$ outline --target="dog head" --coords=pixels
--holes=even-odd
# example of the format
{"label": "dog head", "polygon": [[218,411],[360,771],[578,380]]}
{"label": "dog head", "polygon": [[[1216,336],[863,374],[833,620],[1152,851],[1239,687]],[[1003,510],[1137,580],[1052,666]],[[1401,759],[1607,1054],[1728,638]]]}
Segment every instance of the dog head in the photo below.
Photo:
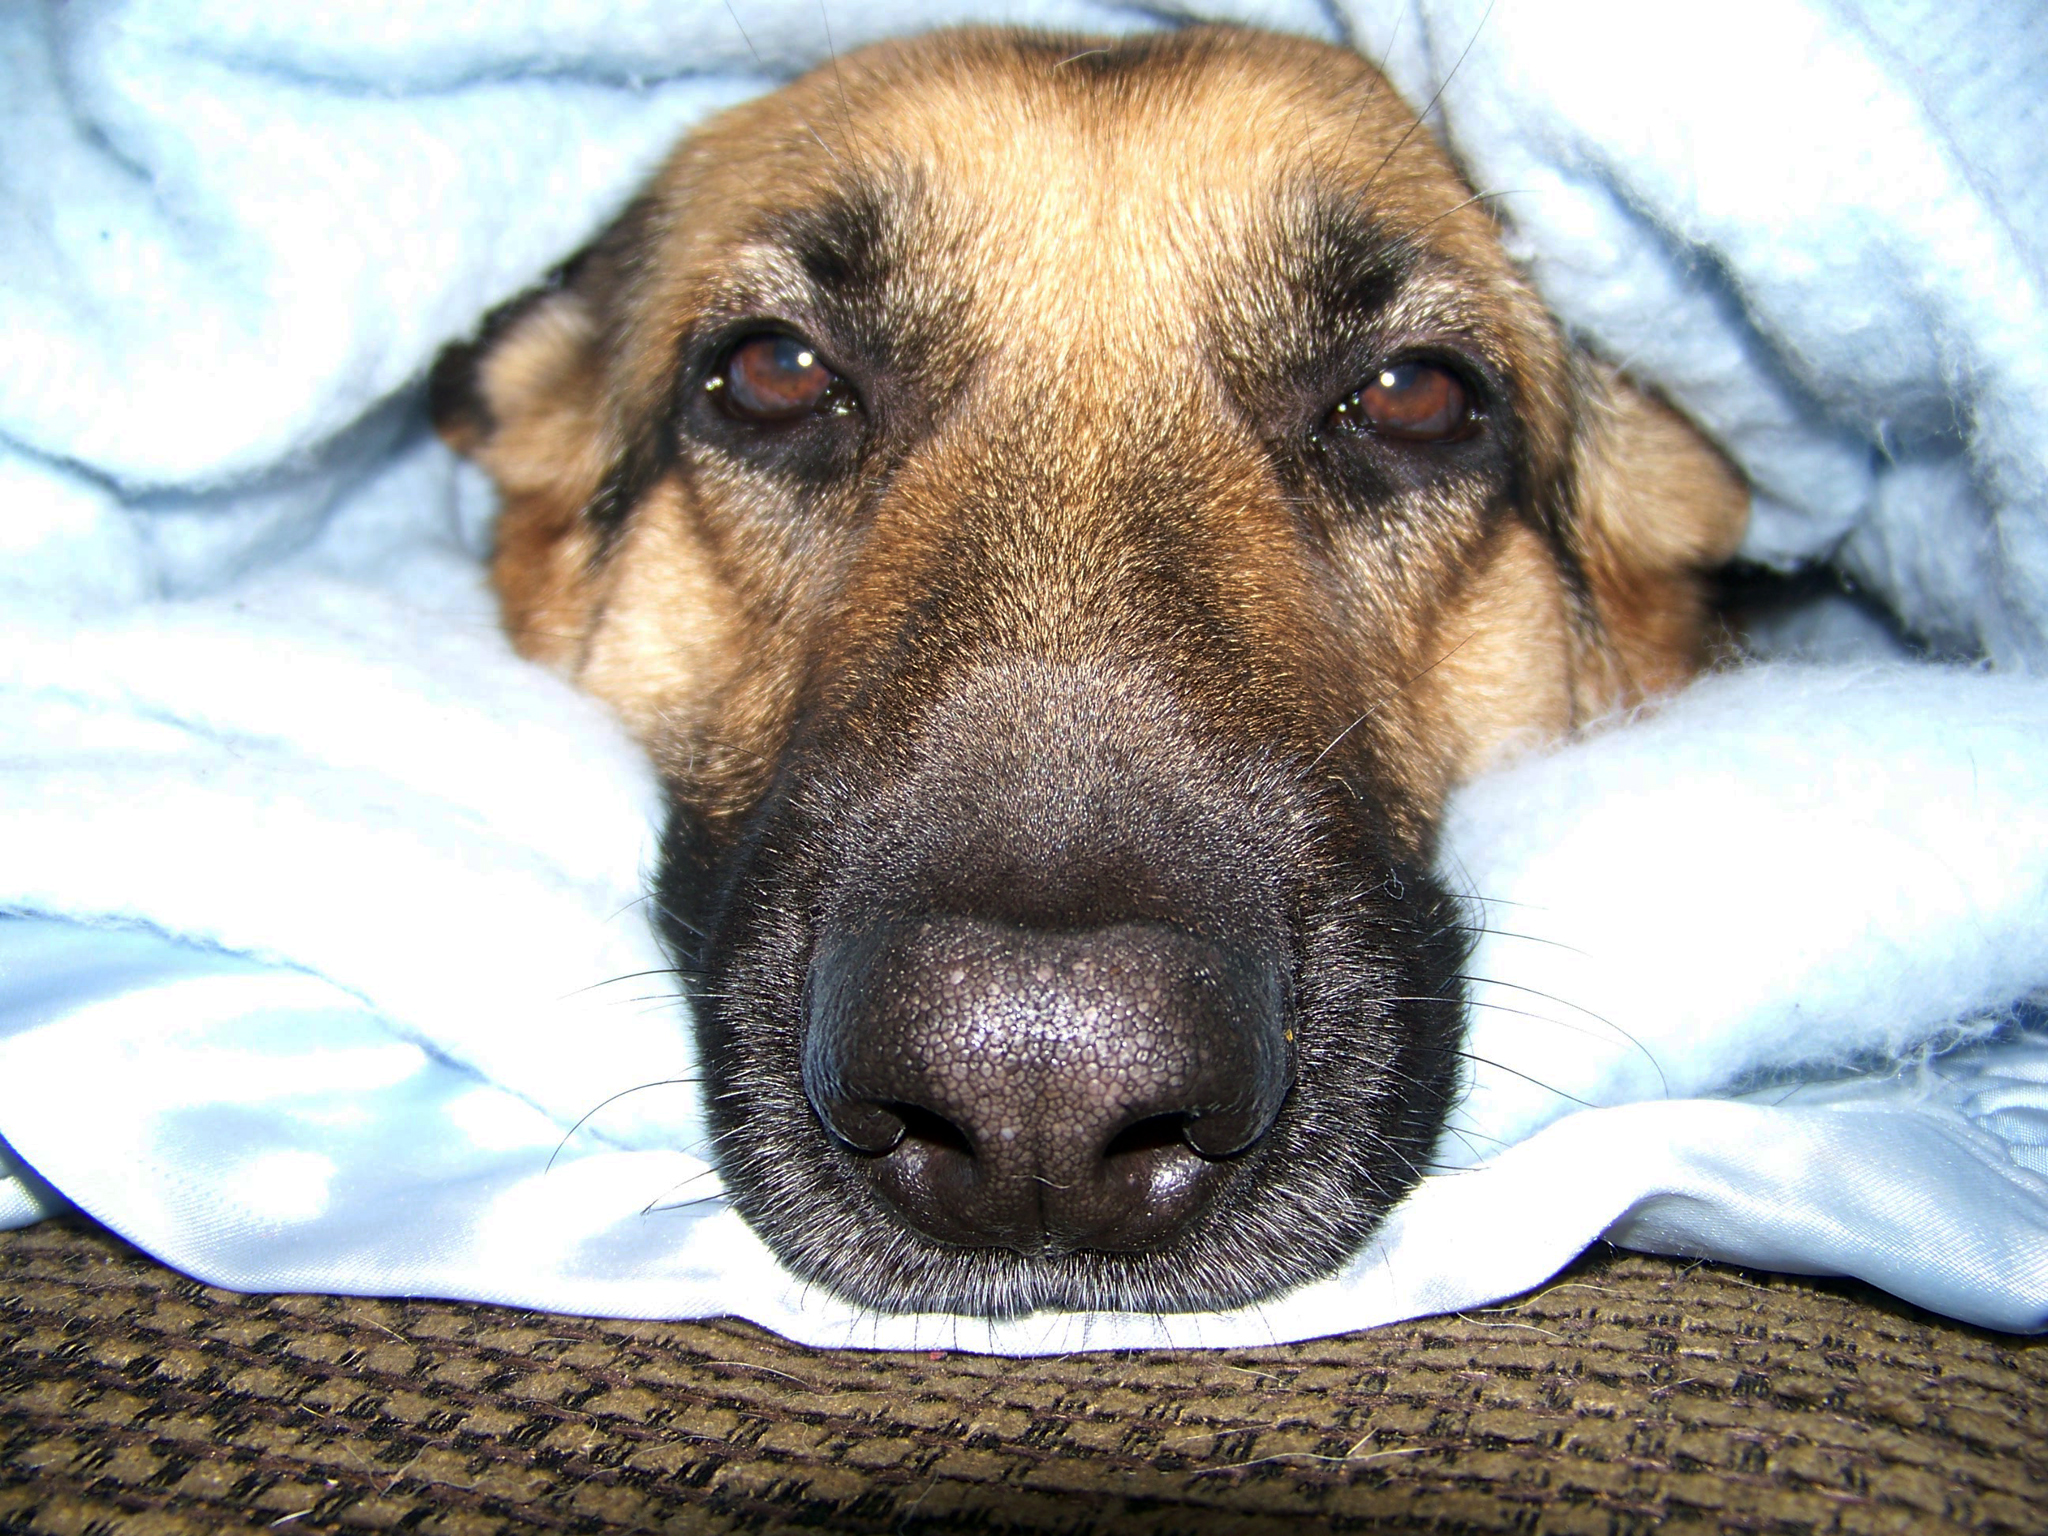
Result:
{"label": "dog head", "polygon": [[1494,758],[1687,676],[1701,636],[1696,573],[1733,552],[1747,498],[1719,459],[1668,411],[1574,352],[1502,251],[1490,216],[1374,70],[1350,53],[1283,37],[1209,29],[1105,43],[971,30],[864,50],[702,127],[588,253],[443,359],[433,386],[442,433],[494,475],[504,498],[495,573],[514,642],[610,702],[649,746],[672,798],[659,909],[696,1003],[719,1158],[732,1198],[792,1268],[868,1305],[1009,1313],[1040,1306],[1169,1309],[1236,1305],[1333,1269],[1417,1178],[1458,1084],[1464,920],[1432,872],[1433,833],[1448,787]]}

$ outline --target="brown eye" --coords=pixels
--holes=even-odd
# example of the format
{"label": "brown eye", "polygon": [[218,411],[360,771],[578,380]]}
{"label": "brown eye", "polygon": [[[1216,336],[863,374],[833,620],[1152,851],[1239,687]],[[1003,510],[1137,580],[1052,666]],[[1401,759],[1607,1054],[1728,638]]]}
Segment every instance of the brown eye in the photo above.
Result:
{"label": "brown eye", "polygon": [[1357,392],[1338,404],[1332,413],[1332,422],[1400,441],[1425,443],[1447,441],[1464,435],[1474,418],[1465,388],[1451,370],[1430,362],[1412,361],[1384,366]]}
{"label": "brown eye", "polygon": [[843,413],[852,408],[851,399],[839,377],[823,364],[811,344],[791,335],[771,334],[747,338],[732,350],[721,369],[704,386],[731,415],[743,421],[765,424],[787,424],[821,411]]}

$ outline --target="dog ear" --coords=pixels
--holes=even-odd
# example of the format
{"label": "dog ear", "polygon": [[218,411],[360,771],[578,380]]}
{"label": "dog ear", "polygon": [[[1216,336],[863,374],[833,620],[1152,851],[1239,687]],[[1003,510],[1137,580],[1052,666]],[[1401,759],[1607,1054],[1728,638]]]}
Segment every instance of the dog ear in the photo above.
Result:
{"label": "dog ear", "polygon": [[590,570],[598,539],[585,513],[604,486],[608,462],[598,321],[587,298],[572,280],[549,285],[508,303],[487,318],[476,340],[445,348],[429,376],[429,407],[436,429],[451,448],[478,463],[496,482],[502,500],[492,567],[508,630],[522,654],[568,671],[591,624],[595,594]]}
{"label": "dog ear", "polygon": [[1748,523],[1749,491],[1736,470],[1695,428],[1668,405],[1603,366],[1590,377],[1574,469],[1578,505],[1576,540],[1587,588],[1610,654],[1579,670],[1599,696],[1580,700],[1581,718],[1680,685],[1708,659],[1707,573],[1733,558]]}

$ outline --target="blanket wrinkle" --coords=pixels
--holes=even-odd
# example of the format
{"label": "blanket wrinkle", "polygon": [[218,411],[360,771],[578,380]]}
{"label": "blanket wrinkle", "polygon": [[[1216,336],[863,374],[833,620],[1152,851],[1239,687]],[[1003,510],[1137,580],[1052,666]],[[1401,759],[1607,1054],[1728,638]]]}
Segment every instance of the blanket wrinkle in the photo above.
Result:
{"label": "blanket wrinkle", "polygon": [[[264,6],[247,0],[44,0],[0,12],[0,316],[12,359],[0,384],[0,1226],[73,1203],[186,1272],[232,1287],[446,1295],[619,1316],[741,1314],[803,1341],[1028,1351],[1293,1339],[1495,1300],[1540,1282],[1595,1239],[1859,1277],[1987,1327],[2048,1327],[2048,293],[2048,11],[1928,0],[1553,0],[1207,0],[1190,7],[1037,0],[995,16],[976,0],[894,0],[849,11],[807,0]],[[1227,1316],[894,1317],[850,1308],[787,1275],[726,1202],[704,1142],[685,1003],[647,917],[662,792],[642,754],[596,704],[510,653],[486,583],[492,493],[426,431],[419,383],[436,350],[590,239],[688,124],[866,40],[992,17],[1094,32],[1237,20],[1332,38],[1371,54],[1452,150],[1567,330],[1698,422],[1755,487],[1745,559],[1777,571],[1825,570],[1754,615],[1751,664],[1462,788],[1444,826],[1444,870],[1478,909],[1467,1083],[1430,1175],[1342,1274]]]}

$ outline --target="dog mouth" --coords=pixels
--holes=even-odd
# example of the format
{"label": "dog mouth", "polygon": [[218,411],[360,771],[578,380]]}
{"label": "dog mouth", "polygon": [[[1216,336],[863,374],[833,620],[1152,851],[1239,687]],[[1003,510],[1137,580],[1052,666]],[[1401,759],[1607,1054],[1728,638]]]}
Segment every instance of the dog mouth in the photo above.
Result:
{"label": "dog mouth", "polygon": [[1255,1302],[1339,1269],[1421,1175],[1455,1088],[1466,929],[1422,859],[1387,836],[1352,784],[1313,778],[1260,754],[1188,749],[1189,731],[1117,732],[1118,690],[1096,688],[1047,703],[1009,701],[1004,719],[1038,709],[1029,734],[1066,743],[1055,768],[941,754],[826,771],[817,748],[798,749],[737,838],[713,848],[686,799],[676,799],[660,891],[672,943],[697,979],[697,1026],[718,1161],[732,1200],[790,1270],[866,1307],[1008,1316],[1037,1310],[1212,1311]]}

